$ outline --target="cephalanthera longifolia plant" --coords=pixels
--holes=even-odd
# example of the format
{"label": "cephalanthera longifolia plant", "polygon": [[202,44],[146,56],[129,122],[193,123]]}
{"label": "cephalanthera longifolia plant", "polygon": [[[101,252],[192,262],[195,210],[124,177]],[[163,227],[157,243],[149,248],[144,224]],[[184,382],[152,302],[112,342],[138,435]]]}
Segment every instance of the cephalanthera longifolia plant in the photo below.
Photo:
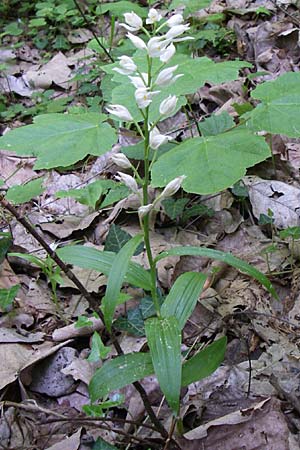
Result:
{"label": "cephalanthera longifolia plant", "polygon": [[[184,34],[189,32],[189,25],[184,23],[182,14],[176,14],[166,19],[155,9],[150,10],[145,22],[135,13],[126,13],[124,26],[135,52],[132,56],[122,55],[117,64],[102,66],[103,70],[112,77],[111,104],[105,109],[111,118],[134,127],[139,134],[143,145],[142,174],[122,152],[112,157],[121,170],[117,176],[141,201],[137,210],[142,232],[127,242],[117,254],[81,246],[69,246],[58,250],[59,256],[66,262],[101,272],[108,276],[106,292],[102,302],[103,318],[108,331],[112,330],[116,306],[128,297],[119,295],[124,282],[141,288],[152,297],[154,314],[144,322],[149,351],[122,355],[105,362],[95,374],[90,384],[90,394],[93,401],[101,399],[114,390],[155,373],[165,397],[175,416],[179,416],[180,388],[211,374],[218,367],[224,356],[226,338],[221,338],[190,358],[183,359],[181,352],[181,333],[195,306],[206,280],[205,274],[189,272],[178,277],[163,302],[157,288],[157,262],[171,255],[204,256],[226,262],[260,281],[272,294],[276,295],[268,279],[253,267],[227,253],[196,247],[178,247],[154,256],[152,251],[149,228],[150,218],[163,200],[172,197],[182,186],[185,191],[203,194],[217,192],[230,186],[245,173],[246,168],[269,157],[270,151],[263,137],[254,133],[263,130],[273,133],[285,133],[294,136],[299,135],[298,114],[293,114],[293,120],[286,121],[284,114],[278,119],[278,109],[295,108],[295,97],[299,84],[299,74],[287,74],[264,87],[259,86],[252,95],[263,102],[236,127],[230,116],[224,121],[215,122],[210,132],[206,131],[200,136],[180,143],[172,142],[169,136],[160,132],[158,122],[174,115],[187,101],[185,96],[194,92],[208,80],[218,83],[237,77],[237,70],[250,64],[237,61],[216,64],[207,58],[193,58],[176,54],[176,43],[192,38]],[[38,116],[34,124],[14,130],[1,139],[2,146],[23,154],[37,155],[36,169],[68,166],[84,158],[87,154],[100,155],[108,151],[116,141],[116,133],[107,121],[107,114],[87,113],[83,114],[50,114]],[[150,270],[130,260],[142,240],[145,245]],[[164,189],[150,202],[149,185]],[[162,149],[166,144],[174,146],[163,154]],[[144,33],[143,39],[133,33]]]}
{"label": "cephalanthera longifolia plant", "polygon": [[[108,277],[106,292],[101,302],[106,328],[112,330],[115,308],[120,302],[120,290],[124,281],[150,291],[155,313],[145,321],[145,330],[150,352],[139,352],[119,356],[104,363],[94,376],[90,384],[90,394],[93,401],[103,398],[111,391],[136,381],[155,372],[167,401],[175,416],[179,414],[180,388],[208,375],[216,369],[223,359],[226,339],[221,338],[189,359],[183,360],[181,352],[181,337],[182,331],[195,306],[207,277],[201,273],[188,272],[178,277],[162,304],[158,294],[156,266],[159,260],[170,255],[202,255],[225,261],[260,280],[274,294],[271,284],[260,272],[229,254],[207,249],[192,247],[179,247],[153,257],[149,229],[149,219],[161,201],[174,195],[180,188],[187,176],[184,171],[167,183],[161,193],[153,200],[149,202],[149,188],[151,181],[151,169],[156,162],[161,147],[172,139],[159,131],[158,125],[160,121],[173,115],[180,106],[178,96],[170,94],[169,90],[185,76],[181,73],[177,73],[179,64],[169,65],[176,52],[175,43],[193,38],[183,36],[190,26],[184,23],[182,14],[176,14],[164,21],[157,10],[151,8],[145,25],[139,16],[132,12],[125,14],[125,23],[121,25],[128,30],[127,37],[138,51],[133,57],[121,56],[118,65],[113,67],[113,71],[124,77],[124,86],[133,85],[131,107],[121,103],[108,105],[106,111],[115,119],[133,124],[140,136],[143,143],[143,176],[123,153],[116,154],[111,158],[123,171],[118,172],[118,179],[140,198],[138,213],[142,233],[134,237],[123,246],[117,255],[107,252],[100,252],[94,249],[77,246],[62,249],[58,252],[63,259],[79,265],[85,264],[106,273]],[[149,272],[130,260],[138,246],[144,240],[149,266]],[[132,33],[144,31],[144,39]],[[190,159],[187,151],[185,158]]]}

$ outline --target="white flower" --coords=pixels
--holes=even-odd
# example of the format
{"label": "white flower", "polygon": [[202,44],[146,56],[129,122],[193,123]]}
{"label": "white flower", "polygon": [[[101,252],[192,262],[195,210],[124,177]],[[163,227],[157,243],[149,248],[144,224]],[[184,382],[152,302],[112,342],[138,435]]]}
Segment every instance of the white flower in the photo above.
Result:
{"label": "white flower", "polygon": [[134,73],[137,69],[137,67],[132,58],[129,57],[125,55],[119,57],[120,63],[121,68],[114,68],[113,70],[123,75],[128,75]]}
{"label": "white flower", "polygon": [[144,88],[147,86],[148,82],[148,74],[146,73],[141,73],[142,77],[140,76],[129,76],[129,78],[136,89],[140,88]]}
{"label": "white flower", "polygon": [[159,109],[161,115],[169,116],[170,115],[175,111],[178,98],[174,95],[169,95],[168,97],[161,102]]}
{"label": "white flower", "polygon": [[122,172],[118,172],[118,177],[116,177],[116,179],[123,182],[132,192],[137,193],[138,193],[138,186],[136,180],[131,176]]}
{"label": "white flower", "polygon": [[143,50],[143,49],[147,49],[147,47],[144,41],[140,38],[136,36],[129,32],[128,32],[126,36],[128,37],[136,48]]}
{"label": "white flower", "polygon": [[146,24],[153,24],[158,22],[162,19],[162,15],[154,8],[152,8],[149,10],[148,17],[146,20]]}
{"label": "white flower", "polygon": [[172,43],[169,45],[161,52],[160,57],[160,61],[164,63],[170,62],[169,61],[174,55],[176,51],[176,49],[173,43]]}
{"label": "white flower", "polygon": [[116,104],[114,105],[108,105],[110,106],[106,108],[107,112],[111,114],[116,116],[123,121],[132,121],[133,119],[132,115],[130,113],[127,108],[121,105]]}
{"label": "white flower", "polygon": [[149,91],[149,88],[143,87],[139,88],[135,91],[135,97],[137,104],[140,109],[147,108],[145,107],[149,106],[152,101],[152,97],[157,94],[161,92],[159,91]]}
{"label": "white flower", "polygon": [[176,69],[177,71],[178,65],[177,65],[165,69],[161,71],[156,79],[155,84],[161,87],[170,85],[176,81],[179,77],[183,76],[183,74],[179,74],[175,76],[174,77],[173,73]]}
{"label": "white flower", "polygon": [[147,204],[149,205],[145,205],[138,208],[138,214],[140,219],[144,218],[153,208],[153,204]]}
{"label": "white flower", "polygon": [[125,13],[124,15],[126,24],[120,24],[121,26],[125,28],[129,31],[132,32],[140,30],[142,28],[143,24],[142,20],[136,13],[132,12],[130,13]]}
{"label": "white flower", "polygon": [[152,131],[150,132],[149,141],[150,147],[155,150],[159,148],[162,145],[166,143],[173,138],[170,137],[162,134],[161,135],[157,127],[154,127]]}
{"label": "white flower", "polygon": [[150,39],[147,46],[149,56],[152,57],[160,57],[162,52],[163,52],[170,42],[170,40],[166,40],[164,36],[158,36]]}
{"label": "white flower", "polygon": [[178,25],[182,24],[183,20],[184,20],[182,14],[175,14],[166,21],[166,25],[170,28],[175,26]]}
{"label": "white flower", "polygon": [[182,183],[186,177],[185,175],[182,175],[169,182],[162,192],[160,196],[160,200],[161,199],[173,196],[180,188],[182,184]]}
{"label": "white flower", "polygon": [[178,36],[182,34],[190,28],[191,27],[187,24],[184,24],[180,25],[176,25],[169,29],[165,36],[166,39],[170,39],[172,40]]}
{"label": "white flower", "polygon": [[111,160],[118,166],[124,169],[131,168],[131,164],[127,157],[122,153],[117,153],[111,156]]}

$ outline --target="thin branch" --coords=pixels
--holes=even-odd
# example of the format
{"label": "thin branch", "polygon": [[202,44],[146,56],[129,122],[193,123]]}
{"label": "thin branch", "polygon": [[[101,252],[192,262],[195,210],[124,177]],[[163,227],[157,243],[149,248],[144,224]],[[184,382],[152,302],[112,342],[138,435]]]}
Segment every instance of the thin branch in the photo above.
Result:
{"label": "thin branch", "polygon": [[85,14],[82,10],[77,0],[73,0],[74,3],[80,14],[85,22],[87,27],[92,34],[95,39],[100,47],[104,52],[113,64],[115,62],[113,57],[110,54],[103,44],[101,42],[91,27],[89,22]]}

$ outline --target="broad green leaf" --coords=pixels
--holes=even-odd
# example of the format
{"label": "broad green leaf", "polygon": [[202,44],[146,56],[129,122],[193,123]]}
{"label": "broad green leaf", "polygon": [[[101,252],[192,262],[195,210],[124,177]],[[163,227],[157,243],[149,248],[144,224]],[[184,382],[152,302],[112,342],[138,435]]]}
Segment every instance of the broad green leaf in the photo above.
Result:
{"label": "broad green leaf", "polygon": [[123,387],[147,376],[153,374],[153,367],[151,357],[149,353],[132,353],[119,356],[104,363],[102,367],[96,371],[89,385],[89,392],[92,401],[95,401],[106,396],[112,391]]}
{"label": "broad green leaf", "polygon": [[262,103],[246,115],[248,127],[256,131],[266,131],[273,134],[283,134],[290,137],[300,137],[300,87],[300,72],[288,72],[273,81],[266,82],[261,84],[252,92],[251,96],[256,99],[261,100]]}
{"label": "broad green leaf", "polygon": [[220,365],[224,359],[227,341],[226,337],[223,337],[209,345],[190,359],[184,363],[182,371],[182,386],[187,386],[192,383],[200,380],[207,377],[215,371]]}
{"label": "broad green leaf", "polygon": [[[76,265],[76,266],[84,268],[98,271],[108,276],[117,254],[110,252],[103,252],[94,248],[77,245],[75,246],[70,246],[61,248],[57,250],[57,254],[64,262]],[[147,291],[151,291],[151,280],[150,273],[137,263],[130,262],[124,280],[130,284],[141,288]]]}
{"label": "broad green leaf", "polygon": [[92,448],[92,450],[117,450],[119,449],[115,446],[110,444],[103,439],[99,437],[95,443]]}
{"label": "broad green leaf", "polygon": [[121,183],[115,183],[114,187],[111,188],[105,196],[104,200],[103,200],[99,206],[99,209],[102,209],[115,203],[125,198],[131,193],[129,189],[124,185]]}
{"label": "broad green leaf", "polygon": [[[112,224],[109,230],[107,237],[106,237],[104,250],[106,251],[110,251],[116,253],[120,251],[121,249],[132,237],[130,234],[117,225],[113,224]],[[137,255],[143,251],[144,247],[143,241],[138,247],[134,255]]]}
{"label": "broad green leaf", "polygon": [[116,134],[109,124],[104,122],[108,118],[104,114],[90,113],[84,114],[48,114],[37,116],[34,120],[34,124],[17,128],[11,131],[4,136],[0,138],[0,142],[1,148],[14,151],[19,155],[29,155],[36,156],[37,160],[34,167],[36,169],[48,169],[61,166],[66,167],[83,159],[89,154],[97,156],[101,155],[110,150],[112,145],[116,142]]}
{"label": "broad green leaf", "polygon": [[44,178],[37,178],[23,185],[16,185],[9,188],[6,194],[6,200],[7,200],[15,204],[21,204],[27,202],[40,195],[41,195],[45,188],[43,186]]}
{"label": "broad green leaf", "polygon": [[177,319],[174,317],[161,318],[154,318],[148,319],[145,323],[145,329],[154,369],[161,389],[164,394],[169,405],[175,414],[178,414],[182,372],[181,355],[181,331]]}
{"label": "broad green leaf", "polygon": [[0,309],[5,312],[12,304],[17,294],[20,287],[20,285],[15,285],[8,289],[0,289]]}
{"label": "broad green leaf", "polygon": [[232,117],[225,111],[218,115],[214,114],[202,122],[199,123],[199,128],[201,132],[202,136],[210,136],[219,134],[224,132],[235,126],[235,123]]}
{"label": "broad green leaf", "polygon": [[187,192],[202,194],[208,194],[215,193],[227,188],[232,185],[242,177],[246,173],[246,169],[263,160],[270,156],[270,150],[264,139],[260,136],[257,136],[243,128],[239,128],[214,136],[188,139],[174,149],[159,158],[157,162],[153,165],[152,174],[152,187],[163,187],[170,181],[179,176],[184,175],[187,177],[183,183],[183,189]]}
{"label": "broad green leaf", "polygon": [[180,329],[184,327],[187,320],[190,316],[194,309],[200,294],[202,292],[204,284],[207,278],[207,276],[201,273],[191,272],[186,272],[177,278],[165,300],[161,308],[161,313],[162,317],[167,318],[173,316],[177,319]]}
{"label": "broad green leaf", "polygon": [[140,6],[135,2],[131,2],[126,0],[122,0],[112,3],[107,3],[99,5],[96,10],[97,15],[103,14],[109,11],[111,15],[116,16],[122,19],[122,22],[124,22],[123,13],[134,12],[142,18],[147,17],[147,9]]}
{"label": "broad green leaf", "polygon": [[123,283],[129,264],[131,258],[136,250],[137,246],[141,243],[143,239],[143,235],[137,235],[126,243],[117,254],[113,262],[109,273],[106,290],[105,296],[102,300],[102,306],[105,322],[108,329],[110,332],[114,313],[116,305],[117,305],[121,287]]}
{"label": "broad green leaf", "polygon": [[175,255],[178,256],[200,256],[218,260],[222,261],[236,268],[242,272],[252,277],[261,283],[274,297],[278,299],[278,296],[274,288],[268,278],[262,273],[244,261],[236,257],[231,254],[216,250],[202,247],[184,246],[182,247],[173,248],[167,251],[160,253],[155,259],[155,263],[164,258]]}
{"label": "broad green leaf", "polygon": [[92,338],[91,352],[87,360],[91,362],[96,362],[106,358],[111,349],[111,347],[106,347],[102,341],[101,337],[97,331],[95,331]]}
{"label": "broad green leaf", "polygon": [[22,258],[30,262],[38,267],[42,269],[44,268],[46,264],[46,260],[44,260],[34,255],[22,253],[14,252],[9,253],[9,255],[10,256],[12,256]]}
{"label": "broad green leaf", "polygon": [[0,264],[1,264],[5,257],[7,252],[12,244],[12,238],[10,234],[5,232],[4,233],[0,233]]}
{"label": "broad green leaf", "polygon": [[207,8],[210,4],[212,0],[173,0],[170,5],[169,7],[170,11],[171,9],[175,9],[181,6],[184,6],[185,8],[184,10],[185,14],[191,14],[196,12],[200,10],[200,9]]}

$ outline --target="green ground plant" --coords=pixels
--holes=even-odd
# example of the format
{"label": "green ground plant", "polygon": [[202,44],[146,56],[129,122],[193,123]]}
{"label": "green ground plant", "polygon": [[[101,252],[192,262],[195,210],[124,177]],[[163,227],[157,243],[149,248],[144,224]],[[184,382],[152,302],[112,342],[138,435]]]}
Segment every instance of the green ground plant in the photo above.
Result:
{"label": "green ground plant", "polygon": [[[285,134],[292,137],[300,136],[300,118],[297,113],[300,101],[299,87],[300,73],[288,73],[271,82],[262,83],[250,95],[259,104],[253,110],[242,115],[238,123],[225,116],[214,116],[209,125],[199,130],[199,135],[178,143],[159,130],[160,122],[175,115],[187,102],[187,95],[193,93],[206,82],[219,83],[237,78],[239,70],[252,65],[242,61],[228,61],[215,63],[207,57],[195,58],[176,52],[176,45],[193,41],[189,27],[181,14],[174,14],[164,18],[158,10],[151,8],[145,20],[134,12],[126,12],[124,26],[131,48],[129,54],[120,55],[117,62],[103,65],[106,106],[105,113],[90,112],[79,114],[47,114],[36,117],[33,124],[12,131],[0,139],[1,146],[22,155],[36,156],[35,170],[58,167],[67,167],[91,155],[97,156],[106,153],[117,140],[116,130],[122,125],[136,131],[140,139],[133,161],[123,152],[114,155],[111,160],[123,170],[118,173],[118,180],[139,199],[140,205],[137,211],[141,229],[141,233],[126,241],[117,253],[77,245],[64,247],[56,252],[64,262],[96,270],[108,276],[106,291],[101,303],[101,316],[109,333],[113,332],[116,306],[127,299],[120,295],[123,283],[128,283],[144,290],[148,299],[147,308],[140,310],[149,350],[119,356],[105,362],[95,374],[90,384],[90,395],[93,402],[104,400],[109,393],[154,373],[176,420],[180,421],[180,388],[213,373],[223,360],[227,338],[222,337],[195,354],[181,357],[182,330],[193,311],[206,281],[206,274],[190,272],[179,275],[166,297],[159,291],[157,280],[157,262],[169,256],[203,256],[225,262],[259,281],[272,295],[276,294],[268,278],[250,265],[228,253],[191,246],[174,248],[154,256],[150,236],[150,219],[163,202],[172,198],[182,188],[185,192],[197,194],[212,194],[232,186],[245,174],[247,168],[270,157],[270,149],[261,132]],[[143,241],[146,250],[149,270],[130,260]],[[162,189],[150,202],[149,187]],[[84,193],[83,200],[96,207],[98,202]]]}

